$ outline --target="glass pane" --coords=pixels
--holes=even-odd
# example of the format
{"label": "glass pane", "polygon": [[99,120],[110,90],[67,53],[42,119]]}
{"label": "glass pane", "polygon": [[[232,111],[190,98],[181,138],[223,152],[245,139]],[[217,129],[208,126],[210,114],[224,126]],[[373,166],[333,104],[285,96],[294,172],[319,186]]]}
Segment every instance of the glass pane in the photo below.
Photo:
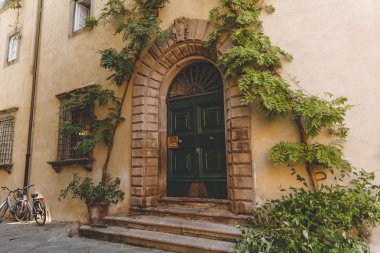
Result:
{"label": "glass pane", "polygon": [[8,62],[10,62],[16,59],[17,58],[17,54],[19,39],[19,34],[14,34],[16,35],[11,36],[9,40],[8,53]]}
{"label": "glass pane", "polygon": [[90,12],[88,8],[82,4],[78,3],[76,3],[75,11],[74,24],[74,31],[76,31],[83,28],[84,27],[86,18],[88,17]]}

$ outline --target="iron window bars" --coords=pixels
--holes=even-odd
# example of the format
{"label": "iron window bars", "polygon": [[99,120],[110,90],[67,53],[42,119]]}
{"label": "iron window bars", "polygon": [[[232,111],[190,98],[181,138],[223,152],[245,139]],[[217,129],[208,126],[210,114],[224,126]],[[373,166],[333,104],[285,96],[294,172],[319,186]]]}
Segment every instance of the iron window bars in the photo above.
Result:
{"label": "iron window bars", "polygon": [[14,135],[15,117],[12,115],[3,115],[5,116],[0,116],[0,167],[7,167],[6,169],[12,166],[12,162],[13,144]]}
{"label": "iron window bars", "polygon": [[70,160],[74,159],[89,158],[91,154],[82,152],[76,148],[78,143],[82,140],[83,136],[90,131],[90,118],[93,112],[92,108],[88,107],[84,109],[76,108],[66,111],[61,108],[60,111],[60,124],[68,123],[71,125],[82,125],[85,130],[81,133],[65,133],[60,131],[59,135],[58,144],[58,161]]}

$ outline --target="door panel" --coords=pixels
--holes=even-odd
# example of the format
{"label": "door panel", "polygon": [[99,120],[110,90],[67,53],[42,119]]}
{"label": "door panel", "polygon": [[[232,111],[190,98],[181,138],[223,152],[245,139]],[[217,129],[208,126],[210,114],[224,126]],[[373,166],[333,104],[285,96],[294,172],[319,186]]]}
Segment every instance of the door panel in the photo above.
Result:
{"label": "door panel", "polygon": [[191,126],[190,124],[192,120],[191,119],[191,112],[187,111],[184,112],[175,112],[173,115],[174,121],[173,132],[177,133],[182,132],[191,131]]}
{"label": "door panel", "polygon": [[201,164],[199,172],[199,178],[205,181],[209,180],[210,181],[221,180],[225,179],[226,175],[226,171],[225,170],[226,166],[225,159],[225,149],[221,147],[216,146],[212,147],[204,147],[201,151]]}
{"label": "door panel", "polygon": [[194,151],[192,148],[188,149],[189,148],[182,148],[178,150],[173,150],[170,155],[171,155],[169,162],[170,161],[171,162],[170,166],[171,170],[169,170],[168,177],[170,179],[188,180],[195,179],[195,161],[196,159]]}
{"label": "door panel", "polygon": [[168,121],[168,136],[178,136],[179,142],[179,148],[175,149],[168,149],[168,180],[194,180],[196,177],[196,159],[195,138],[196,134],[194,120],[194,108],[190,100],[183,103],[176,101],[168,109],[169,114]]}

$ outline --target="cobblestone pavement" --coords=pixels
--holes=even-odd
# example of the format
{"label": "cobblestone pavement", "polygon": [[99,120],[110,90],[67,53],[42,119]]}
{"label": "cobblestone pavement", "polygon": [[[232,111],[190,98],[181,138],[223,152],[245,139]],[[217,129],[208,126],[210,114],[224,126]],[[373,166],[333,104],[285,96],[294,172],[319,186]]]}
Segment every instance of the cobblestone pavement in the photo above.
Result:
{"label": "cobblestone pavement", "polygon": [[78,237],[70,238],[67,235],[71,225],[62,223],[50,223],[43,226],[38,226],[34,223],[28,224],[22,224],[7,220],[5,220],[0,225],[0,252],[3,253],[159,253],[164,251],[116,243],[113,243],[82,238]]}

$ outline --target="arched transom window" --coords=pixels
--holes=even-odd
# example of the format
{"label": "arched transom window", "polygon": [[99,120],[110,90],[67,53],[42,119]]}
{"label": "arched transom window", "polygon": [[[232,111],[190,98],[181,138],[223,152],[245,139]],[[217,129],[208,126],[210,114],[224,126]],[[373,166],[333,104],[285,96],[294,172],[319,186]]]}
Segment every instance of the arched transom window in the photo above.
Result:
{"label": "arched transom window", "polygon": [[198,95],[211,92],[221,91],[223,86],[222,78],[219,72],[212,64],[205,62],[200,62],[196,63],[193,63],[184,68],[182,71],[177,74],[173,81],[168,94],[169,98],[189,96],[194,95]]}

